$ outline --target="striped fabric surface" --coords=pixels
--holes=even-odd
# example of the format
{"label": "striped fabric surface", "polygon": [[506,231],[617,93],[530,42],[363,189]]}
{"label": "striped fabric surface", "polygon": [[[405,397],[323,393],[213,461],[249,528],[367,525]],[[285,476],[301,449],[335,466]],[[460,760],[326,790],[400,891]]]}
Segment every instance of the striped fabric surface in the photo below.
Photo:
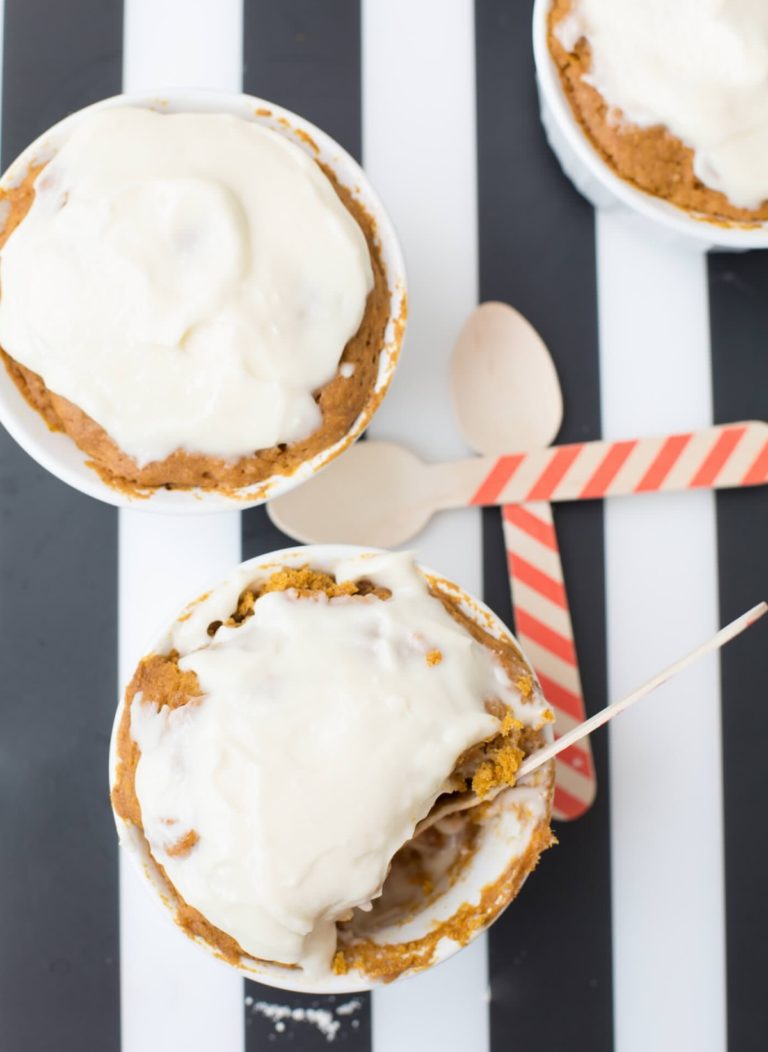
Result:
{"label": "striped fabric surface", "polygon": [[[117,692],[157,626],[241,558],[289,544],[260,509],[192,520],[115,510],[75,493],[37,467],[4,432],[0,437],[0,845],[0,1051],[5,1052],[248,1052],[280,1046],[306,1052],[338,1043],[353,1052],[529,1052],[710,1052],[763,1050],[768,1021],[763,985],[768,969],[768,848],[758,829],[768,799],[767,645],[758,629],[660,691],[593,741],[598,797],[587,815],[556,830],[560,841],[492,932],[432,973],[355,998],[306,998],[244,982],[178,936],[119,855],[107,798],[106,753]],[[296,110],[324,128],[364,163],[399,231],[409,267],[411,318],[402,367],[370,434],[406,442],[428,460],[464,454],[450,407],[447,358],[462,322],[480,298],[510,301],[540,330],[557,363],[567,409],[560,442],[683,431],[723,422],[768,416],[768,253],[710,255],[669,245],[622,211],[596,215],[561,174],[540,129],[530,47],[530,3],[520,0],[47,0],[4,0],[2,15],[2,164],[64,114],[114,92],[187,85],[249,92]],[[621,501],[560,506],[554,510],[588,710],[595,711],[703,639],[768,591],[768,492],[645,494]],[[508,571],[500,511],[469,509],[437,518],[414,544],[421,558],[484,597],[511,624]]]}

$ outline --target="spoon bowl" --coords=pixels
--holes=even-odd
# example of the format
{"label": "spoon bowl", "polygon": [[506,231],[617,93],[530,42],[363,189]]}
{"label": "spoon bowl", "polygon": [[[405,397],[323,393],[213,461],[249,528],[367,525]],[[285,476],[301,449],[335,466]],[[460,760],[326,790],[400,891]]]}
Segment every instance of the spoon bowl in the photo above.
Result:
{"label": "spoon bowl", "polygon": [[271,519],[284,533],[304,543],[338,543],[341,536],[344,543],[389,548],[418,533],[426,524],[435,509],[431,500],[426,499],[428,468],[419,458],[403,447],[386,442],[363,442],[353,446],[313,479],[270,502],[268,510]]}
{"label": "spoon bowl", "polygon": [[452,359],[452,388],[456,415],[462,435],[473,451],[485,455],[496,455],[509,450],[522,450],[549,446],[554,440],[561,426],[563,415],[563,398],[555,366],[542,338],[529,322],[511,306],[498,302],[486,302],[471,313],[457,340]]}

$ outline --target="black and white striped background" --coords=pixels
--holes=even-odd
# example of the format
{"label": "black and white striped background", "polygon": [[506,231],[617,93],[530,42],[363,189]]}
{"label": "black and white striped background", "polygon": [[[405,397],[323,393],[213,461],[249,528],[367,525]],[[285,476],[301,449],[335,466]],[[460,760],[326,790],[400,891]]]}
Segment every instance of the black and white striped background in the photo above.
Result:
{"label": "black and white striped background", "polygon": [[[341,1016],[334,1005],[246,984],[178,937],[119,858],[106,793],[106,749],[117,689],[158,623],[239,559],[285,543],[260,510],[190,521],[115,511],[71,491],[38,468],[3,433],[0,448],[0,1044],[1,1052],[155,1052],[250,1052],[283,1044],[304,1052],[328,1046],[318,1021],[269,1019],[270,1008],[324,1008],[339,1025],[335,1041],[356,1052],[499,1052],[503,1049],[592,1052],[748,1052],[765,1049],[768,1020],[763,985],[768,969],[768,850],[760,829],[768,799],[766,637],[756,632],[664,691],[595,739],[599,800],[587,818],[557,831],[561,841],[491,933],[435,972],[375,993]],[[434,459],[461,452],[447,397],[447,356],[460,323],[479,298],[511,301],[539,328],[556,358],[566,398],[563,440],[650,433],[768,414],[768,254],[706,255],[666,244],[621,212],[594,215],[561,175],[538,124],[527,0],[123,0],[5,0],[3,7],[2,164],[63,114],[111,93],[178,85],[244,90],[292,108],[322,126],[363,161],[400,231],[410,272],[411,322],[402,370],[371,432],[403,440]],[[558,522],[588,705],[594,710],[758,599],[768,586],[768,493],[753,492],[642,498],[561,508]],[[433,524],[417,542],[422,556],[510,616],[500,528],[496,513],[467,511]]]}

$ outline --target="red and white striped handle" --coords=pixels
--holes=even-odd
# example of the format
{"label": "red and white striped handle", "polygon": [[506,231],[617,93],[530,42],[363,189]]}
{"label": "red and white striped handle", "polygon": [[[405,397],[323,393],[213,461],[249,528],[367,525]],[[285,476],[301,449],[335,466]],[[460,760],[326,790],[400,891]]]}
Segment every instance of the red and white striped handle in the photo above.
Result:
{"label": "red and white striped handle", "polygon": [[467,503],[475,505],[497,505],[599,498],[635,493],[760,485],[768,482],[768,423],[754,421],[715,426],[695,432],[614,442],[602,441],[556,446],[549,449],[485,459],[489,466],[479,485],[475,484]]}
{"label": "red and white striped handle", "polygon": [[[522,505],[508,505],[501,509],[517,637],[536,671],[544,693],[555,715],[555,734],[557,739],[586,719],[586,715],[570,614],[551,506],[544,502]],[[596,783],[590,741],[586,739],[561,752],[556,759],[556,781],[553,816],[561,821],[580,817],[591,805],[595,797]]]}

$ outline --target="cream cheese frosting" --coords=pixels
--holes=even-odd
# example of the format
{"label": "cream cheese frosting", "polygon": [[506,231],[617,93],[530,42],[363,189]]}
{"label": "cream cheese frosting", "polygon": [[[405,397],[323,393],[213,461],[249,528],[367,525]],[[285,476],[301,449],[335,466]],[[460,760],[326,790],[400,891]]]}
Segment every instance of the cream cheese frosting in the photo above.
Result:
{"label": "cream cheese frosting", "polygon": [[230,459],[309,436],[322,422],[313,394],[335,376],[345,345],[360,327],[374,278],[365,236],[318,165],[298,145],[260,124],[220,113],[159,114],[147,109],[112,107],[84,115],[36,179],[34,204],[0,252],[0,345],[18,362],[42,376],[48,388],[86,411],[140,467],[180,449]]}
{"label": "cream cheese frosting", "polygon": [[[170,643],[179,653],[179,668],[196,672],[203,696],[179,708],[158,707],[138,693],[131,707],[131,733],[140,750],[135,782],[145,835],[152,851],[183,898],[254,957],[298,965],[315,974],[328,973],[336,944],[335,920],[379,896],[392,858],[444,789],[461,753],[498,732],[501,723],[485,709],[486,699],[501,699],[526,726],[539,727],[548,710],[540,695],[524,701],[499,660],[444,609],[408,553],[347,558],[325,567],[340,581],[365,578],[392,591],[391,598],[299,596],[292,591],[266,593],[256,601],[252,615],[238,626],[221,625],[211,638],[206,626],[231,612],[248,579],[237,574],[178,620]],[[172,846],[193,831],[198,837],[190,851],[178,855]],[[441,660],[427,660],[437,650]]]}
{"label": "cream cheese frosting", "polygon": [[768,4],[763,0],[572,0],[572,12],[557,25],[556,34],[569,51],[581,37],[589,41],[592,69],[588,79],[611,106],[621,110],[626,119],[641,128],[662,124],[694,152],[694,173],[707,186],[724,194],[734,206],[753,210],[768,198]]}

